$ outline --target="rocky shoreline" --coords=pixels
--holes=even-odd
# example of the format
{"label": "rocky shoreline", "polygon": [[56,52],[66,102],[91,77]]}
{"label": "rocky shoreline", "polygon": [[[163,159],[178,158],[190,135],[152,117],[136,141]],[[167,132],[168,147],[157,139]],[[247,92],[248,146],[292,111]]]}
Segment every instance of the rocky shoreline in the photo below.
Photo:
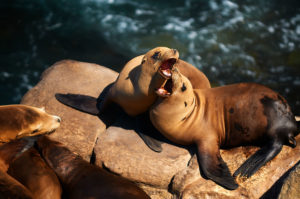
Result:
{"label": "rocky shoreline", "polygon": [[[117,79],[118,73],[105,67],[94,64],[67,60],[55,63],[44,72],[39,83],[24,96],[20,103],[38,107],[44,106],[48,113],[58,115],[62,118],[61,127],[49,137],[65,144],[70,150],[80,155],[86,160],[135,182],[149,194],[152,199],[185,198],[244,198],[295,198],[300,194],[299,179],[300,145],[293,149],[285,145],[278,156],[268,163],[248,180],[238,179],[240,187],[234,191],[227,190],[209,180],[202,178],[199,172],[199,167],[192,148],[186,148],[167,143],[163,143],[163,153],[156,153],[150,150],[131,127],[132,119],[124,115],[114,124],[106,129],[105,124],[96,116],[77,111],[58,102],[55,98],[55,93],[68,93],[81,94],[98,97],[105,87]],[[247,158],[256,151],[257,147],[239,147],[229,150],[222,150],[221,155],[230,168],[231,172],[235,171]],[[295,138],[300,144],[300,135]]]}

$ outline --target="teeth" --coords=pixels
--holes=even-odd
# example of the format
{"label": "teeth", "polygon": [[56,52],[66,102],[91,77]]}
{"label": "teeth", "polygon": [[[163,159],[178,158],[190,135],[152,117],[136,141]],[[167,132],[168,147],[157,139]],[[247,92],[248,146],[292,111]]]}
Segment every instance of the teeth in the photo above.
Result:
{"label": "teeth", "polygon": [[171,94],[163,88],[159,88],[158,90],[157,88],[157,92],[161,95],[162,95],[166,96]]}
{"label": "teeth", "polygon": [[163,70],[162,72],[165,76],[170,77],[171,77],[171,74],[169,70]]}

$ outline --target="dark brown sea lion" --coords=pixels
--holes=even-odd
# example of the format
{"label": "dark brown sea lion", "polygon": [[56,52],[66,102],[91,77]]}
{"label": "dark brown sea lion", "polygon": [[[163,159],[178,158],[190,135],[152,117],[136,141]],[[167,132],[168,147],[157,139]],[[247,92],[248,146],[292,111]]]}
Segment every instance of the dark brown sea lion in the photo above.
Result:
{"label": "dark brown sea lion", "polygon": [[50,166],[55,172],[60,180],[68,198],[73,199],[101,198],[114,199],[150,199],[150,197],[141,189],[133,183],[119,176],[112,174],[101,168],[84,161],[80,156],[76,155],[70,151],[60,143],[49,139],[45,135],[37,140],[37,145],[43,157]]}
{"label": "dark brown sea lion", "polygon": [[150,111],[150,118],[154,126],[167,138],[176,143],[185,145],[196,144],[198,151],[197,155],[200,168],[205,177],[210,179],[228,189],[235,189],[238,187],[227,166],[220,155],[219,151],[220,147],[225,148],[243,145],[260,145],[261,149],[244,162],[239,169],[234,173],[234,177],[238,175],[249,177],[267,162],[275,157],[281,151],[283,143],[295,147],[296,143],[294,138],[297,134],[297,124],[289,106],[284,98],[277,93],[266,87],[258,84],[250,83],[243,83],[208,89],[193,89],[189,80],[185,77],[175,68],[172,72],[172,78],[161,88],[156,91],[160,97],[152,107]]}
{"label": "dark brown sea lion", "polygon": [[[106,112],[114,112],[112,107],[108,105],[113,103],[118,104],[129,116],[136,116],[145,113],[155,101],[157,97],[154,91],[161,86],[163,82],[170,77],[170,71],[174,65],[179,68],[183,74],[189,78],[194,88],[211,88],[210,83],[206,76],[202,72],[192,65],[184,61],[179,59],[179,51],[165,47],[158,47],[149,51],[145,54],[134,58],[127,63],[121,71],[116,81],[106,89],[102,93],[99,99],[88,96],[73,94],[56,94],[56,98],[61,102],[81,111],[96,115]],[[140,135],[148,146],[155,151],[161,151],[161,148],[159,144],[143,134],[139,132]],[[141,129],[148,124],[142,125],[147,118],[142,116],[137,123]],[[100,117],[103,121],[107,119],[104,117]],[[113,121],[110,117],[109,122]]]}
{"label": "dark brown sea lion", "polygon": [[11,176],[17,180],[30,190],[35,199],[61,199],[62,189],[60,183],[56,175],[52,169],[45,163],[38,152],[35,148],[32,147],[20,155],[13,161],[10,164],[7,173]]}
{"label": "dark brown sea lion", "polygon": [[42,109],[30,106],[24,105],[4,105],[0,107],[0,142],[8,142],[17,138],[28,136],[34,136],[49,133],[53,131],[60,126],[61,119],[57,116],[52,115],[48,114]]}

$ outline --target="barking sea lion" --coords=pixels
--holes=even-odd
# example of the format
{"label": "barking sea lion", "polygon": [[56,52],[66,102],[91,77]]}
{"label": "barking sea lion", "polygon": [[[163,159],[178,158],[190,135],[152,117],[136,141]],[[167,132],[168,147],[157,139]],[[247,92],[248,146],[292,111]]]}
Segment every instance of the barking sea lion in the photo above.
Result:
{"label": "barking sea lion", "polygon": [[281,151],[283,143],[295,147],[296,143],[294,138],[297,134],[297,124],[289,106],[284,98],[277,93],[266,87],[258,84],[250,83],[243,83],[208,89],[193,89],[189,80],[185,77],[175,68],[172,72],[172,78],[167,81],[157,92],[160,97],[152,107],[150,111],[150,118],[154,126],[167,138],[176,143],[184,145],[196,144],[198,150],[197,154],[198,160],[202,174],[215,182],[228,189],[235,189],[238,187],[227,166],[223,160],[219,152],[220,147],[229,148],[244,145],[259,145],[263,147],[247,160],[242,165],[234,174],[234,176],[240,175],[248,178],[267,162],[275,157]]}
{"label": "barking sea lion", "polygon": [[[179,51],[165,47],[158,47],[149,51],[145,54],[134,58],[125,65],[115,82],[104,90],[98,100],[95,98],[88,96],[73,94],[56,94],[56,98],[61,102],[81,111],[96,115],[106,112],[113,112],[110,104],[114,103],[120,106],[128,115],[133,116],[139,115],[139,120],[137,123],[140,130],[144,127],[143,123],[149,119],[140,115],[147,111],[157,98],[155,90],[160,87],[163,82],[171,76],[171,69],[175,66],[179,68],[185,76],[187,76],[192,83],[194,88],[211,88],[210,83],[205,75],[195,67],[188,63],[179,59]],[[159,143],[150,138],[139,131],[140,135],[148,146],[155,151],[161,151],[161,147]],[[102,117],[101,119],[107,119]]]}

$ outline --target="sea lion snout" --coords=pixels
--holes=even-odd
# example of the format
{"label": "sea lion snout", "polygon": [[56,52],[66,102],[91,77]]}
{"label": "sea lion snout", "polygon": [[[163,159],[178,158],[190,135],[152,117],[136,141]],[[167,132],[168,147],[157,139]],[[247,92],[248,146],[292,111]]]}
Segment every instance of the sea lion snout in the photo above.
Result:
{"label": "sea lion snout", "polygon": [[62,122],[61,121],[61,118],[58,116],[54,116],[56,115],[52,116],[55,118],[58,123]]}

